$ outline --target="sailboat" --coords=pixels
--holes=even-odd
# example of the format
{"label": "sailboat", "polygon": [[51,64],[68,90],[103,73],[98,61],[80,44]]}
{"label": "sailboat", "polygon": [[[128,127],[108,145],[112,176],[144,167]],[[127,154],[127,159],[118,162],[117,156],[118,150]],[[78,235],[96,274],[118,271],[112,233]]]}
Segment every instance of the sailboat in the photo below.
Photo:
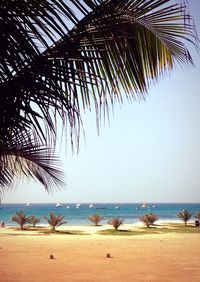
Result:
{"label": "sailboat", "polygon": [[28,201],[25,206],[28,207],[31,205]]}
{"label": "sailboat", "polygon": [[61,207],[61,205],[58,201],[56,204],[56,207]]}
{"label": "sailboat", "polygon": [[81,205],[78,203],[76,204],[76,208],[80,208]]}

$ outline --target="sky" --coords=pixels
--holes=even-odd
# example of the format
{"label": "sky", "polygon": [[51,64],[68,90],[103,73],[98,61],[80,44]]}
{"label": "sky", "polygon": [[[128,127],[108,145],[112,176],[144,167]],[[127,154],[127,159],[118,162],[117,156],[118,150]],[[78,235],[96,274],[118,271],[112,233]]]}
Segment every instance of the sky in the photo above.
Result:
{"label": "sky", "polygon": [[[190,48],[196,67],[188,69],[178,68],[170,74],[161,79],[156,85],[151,87],[145,102],[129,102],[124,99],[124,106],[116,106],[114,112],[110,114],[110,122],[102,123],[98,136],[97,131],[94,113],[86,112],[83,118],[86,141],[82,136],[80,142],[80,149],[78,154],[71,152],[69,141],[67,154],[64,142],[59,152],[63,162],[63,168],[68,182],[65,188],[48,194],[42,185],[32,180],[25,180],[18,182],[16,187],[6,191],[2,203],[51,203],[55,202],[68,203],[78,202],[82,203],[137,202],[200,202],[200,109],[200,91],[199,87],[200,77],[200,56],[194,48]],[[200,0],[189,0],[190,11],[194,18],[197,30],[200,36]]]}

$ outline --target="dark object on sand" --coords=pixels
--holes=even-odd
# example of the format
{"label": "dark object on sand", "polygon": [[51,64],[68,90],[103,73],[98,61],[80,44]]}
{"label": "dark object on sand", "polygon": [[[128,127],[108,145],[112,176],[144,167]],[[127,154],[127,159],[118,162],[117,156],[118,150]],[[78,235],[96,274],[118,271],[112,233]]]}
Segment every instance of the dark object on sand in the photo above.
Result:
{"label": "dark object on sand", "polygon": [[195,227],[200,227],[200,221],[199,220],[195,220]]}
{"label": "dark object on sand", "polygon": [[107,253],[106,256],[106,258],[111,258],[110,253]]}
{"label": "dark object on sand", "polygon": [[54,257],[51,253],[49,256],[49,259],[54,259]]}
{"label": "dark object on sand", "polygon": [[3,220],[1,223],[1,228],[4,228],[5,226],[5,224]]}

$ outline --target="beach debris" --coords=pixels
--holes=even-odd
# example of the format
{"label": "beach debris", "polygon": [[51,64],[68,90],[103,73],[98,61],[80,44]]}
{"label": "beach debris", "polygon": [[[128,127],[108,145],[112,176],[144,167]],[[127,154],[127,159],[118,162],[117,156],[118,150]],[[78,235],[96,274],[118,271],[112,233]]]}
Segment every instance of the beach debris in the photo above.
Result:
{"label": "beach debris", "polygon": [[49,256],[49,259],[54,259],[54,257],[51,253]]}
{"label": "beach debris", "polygon": [[110,253],[107,253],[106,256],[106,258],[111,258],[111,257]]}

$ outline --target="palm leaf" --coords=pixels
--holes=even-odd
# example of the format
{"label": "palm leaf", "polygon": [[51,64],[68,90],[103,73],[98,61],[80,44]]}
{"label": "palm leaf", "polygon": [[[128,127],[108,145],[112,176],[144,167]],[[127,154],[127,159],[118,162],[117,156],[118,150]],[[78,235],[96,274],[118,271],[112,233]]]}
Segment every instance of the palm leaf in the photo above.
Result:
{"label": "palm leaf", "polygon": [[[94,105],[98,113],[102,109],[107,110],[109,102],[113,103],[115,99],[122,101],[122,88],[129,97],[137,97],[142,98],[152,80],[156,80],[162,73],[173,68],[176,62],[183,64],[193,63],[191,57],[184,44],[184,40],[195,41],[195,34],[193,25],[185,7],[178,4],[174,4],[169,0],[111,1],[68,1],[68,5],[63,1],[41,1],[21,1],[8,5],[8,1],[4,1],[2,22],[4,27],[2,46],[8,46],[9,50],[1,49],[3,59],[0,67],[2,76],[0,85],[2,104],[6,104],[7,97],[13,101],[13,107],[18,110],[13,114],[17,126],[21,125],[26,128],[31,124],[45,141],[47,136],[40,124],[42,119],[53,136],[56,132],[55,119],[56,114],[60,115],[64,123],[68,123],[71,128],[79,130],[80,118],[80,112],[82,108],[89,108]],[[35,103],[39,112],[32,109]],[[9,17],[9,13],[13,13],[14,19]],[[9,114],[9,110],[5,107],[5,111]],[[5,40],[5,31],[8,35]],[[49,47],[51,41],[53,45]],[[78,19],[76,14],[80,15]]]}
{"label": "palm leaf", "polygon": [[46,191],[65,185],[64,177],[62,173],[59,168],[60,163],[58,158],[54,154],[52,150],[40,145],[34,140],[21,140],[17,139],[10,144],[10,146],[5,147],[1,147],[0,154],[0,181],[1,189],[6,187],[10,185],[16,178],[20,178],[23,176],[36,179],[45,186]]}
{"label": "palm leaf", "polygon": [[44,219],[49,223],[49,225],[53,227],[53,229],[54,231],[56,226],[60,226],[68,222],[64,221],[63,222],[64,216],[60,215],[56,215],[52,212],[50,212],[49,217],[45,216],[44,215]]}

